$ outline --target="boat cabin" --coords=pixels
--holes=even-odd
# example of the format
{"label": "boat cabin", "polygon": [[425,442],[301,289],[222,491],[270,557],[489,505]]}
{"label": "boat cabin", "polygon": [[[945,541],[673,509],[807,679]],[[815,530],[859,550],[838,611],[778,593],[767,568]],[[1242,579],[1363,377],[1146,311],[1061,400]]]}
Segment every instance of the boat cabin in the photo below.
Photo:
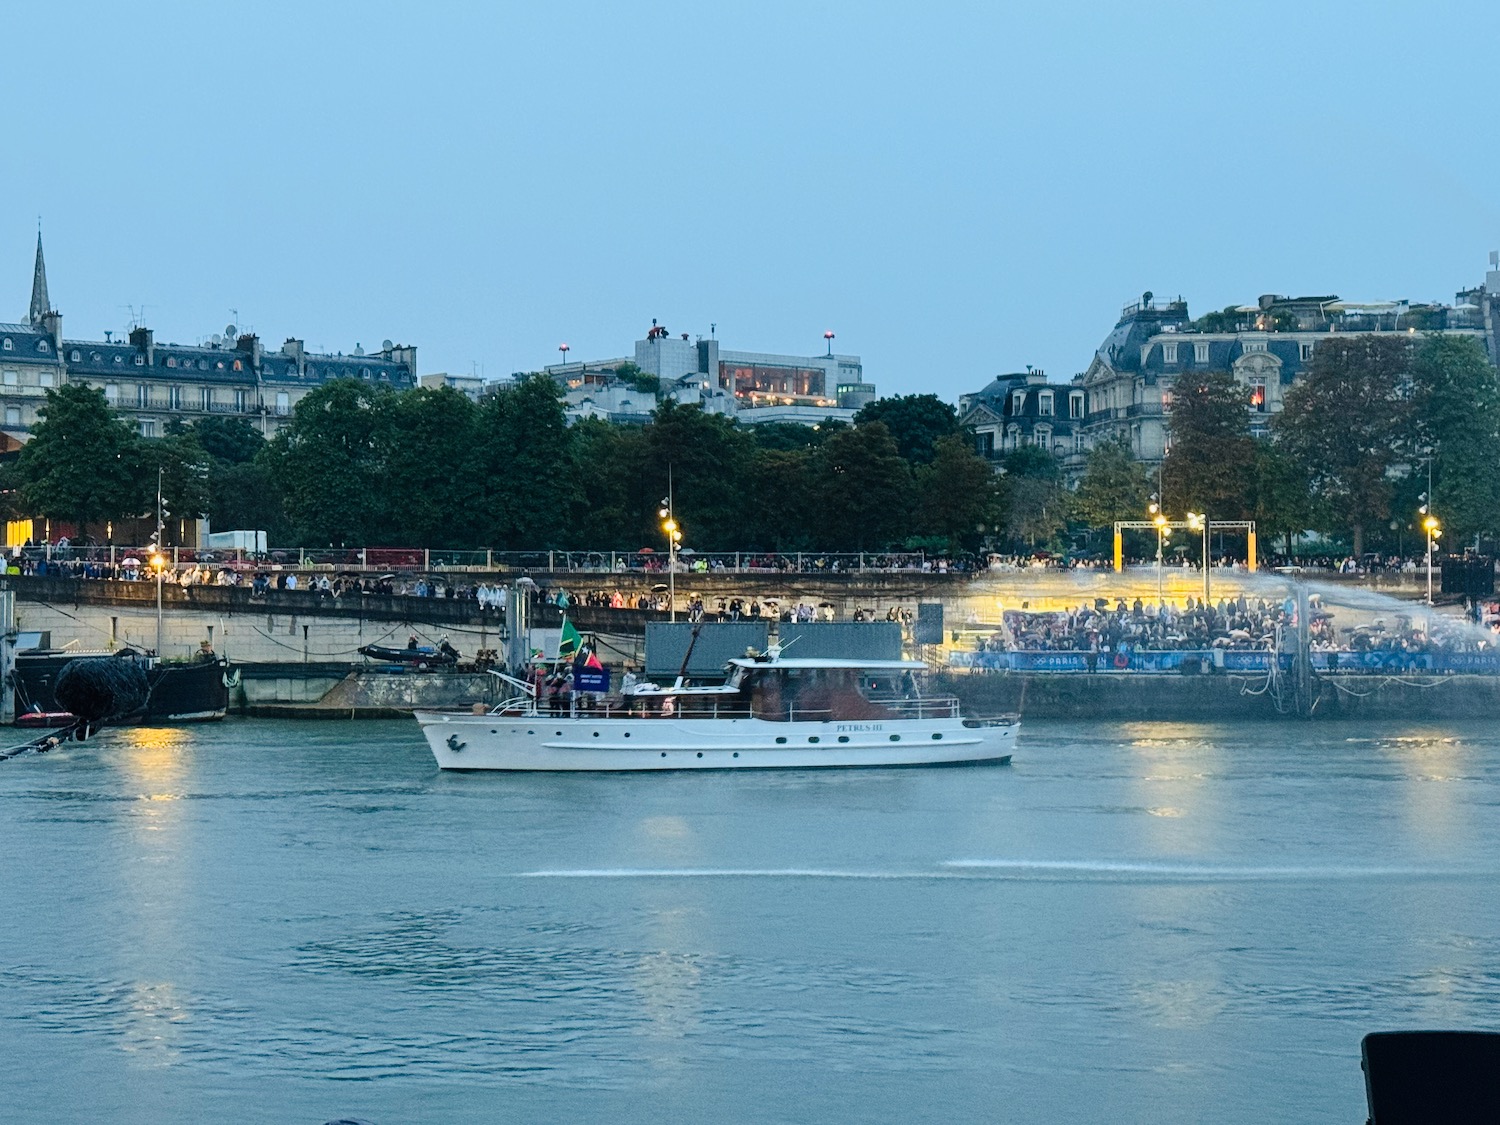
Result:
{"label": "boat cabin", "polygon": [[957,715],[955,699],[923,697],[917,677],[928,669],[924,661],[858,661],[833,659],[759,660],[746,658],[730,661],[726,683],[710,687],[679,684],[669,688],[643,684],[626,698],[627,705],[641,713],[707,718],[754,718],[778,722],[861,721],[946,717]]}

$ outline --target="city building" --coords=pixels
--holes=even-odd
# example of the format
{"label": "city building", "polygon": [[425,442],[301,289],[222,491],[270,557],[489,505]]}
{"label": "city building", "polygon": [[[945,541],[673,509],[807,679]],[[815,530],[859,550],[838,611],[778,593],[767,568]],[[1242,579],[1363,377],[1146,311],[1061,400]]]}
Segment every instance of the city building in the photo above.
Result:
{"label": "city building", "polygon": [[643,383],[655,382],[654,397],[699,405],[707,411],[731,415],[746,424],[770,421],[815,424],[828,419],[851,420],[861,407],[877,398],[875,385],[864,381],[860,357],[832,353],[832,333],[824,334],[829,346],[824,355],[800,356],[723,349],[715,336],[692,338],[686,332],[674,337],[654,319],[645,338],[635,342],[633,357],[549,365],[544,370],[565,387],[571,413],[587,405],[613,418],[616,409],[604,390],[624,385],[634,407],[639,404]]}
{"label": "city building", "polygon": [[1011,451],[1027,446],[1036,446],[1052,452],[1061,463],[1066,476],[1073,480],[1082,474],[1086,451],[1084,428],[1087,415],[1087,393],[1078,383],[1049,384],[1044,371],[1030,368],[1024,372],[999,375],[981,390],[959,396],[958,424],[974,436],[977,451],[992,462],[999,462]]}
{"label": "city building", "polygon": [[427,389],[439,389],[445,387],[452,389],[476,402],[483,398],[496,384],[477,375],[453,375],[446,373],[432,373],[418,376],[418,386]]}
{"label": "city building", "polygon": [[136,424],[143,436],[158,436],[171,419],[188,421],[207,416],[241,417],[269,435],[286,422],[296,402],[313,388],[334,378],[351,378],[400,389],[416,386],[416,348],[384,343],[378,353],[366,354],[357,344],[352,355],[307,353],[302,340],[290,338],[275,352],[264,350],[257,334],[240,332],[233,326],[199,344],[157,343],[150,327],[133,327],[125,340],[72,340],[62,337],[62,314],[51,307],[41,240],[38,235],[30,308],[25,323],[0,324],[0,430],[11,444],[24,441],[48,389],[72,382],[101,387],[108,401]]}
{"label": "city building", "polygon": [[1123,309],[1119,321],[1096,352],[1087,370],[1073,380],[1085,392],[1087,407],[1083,438],[1088,447],[1109,438],[1124,437],[1139,460],[1158,463],[1170,449],[1169,415],[1173,385],[1179,376],[1225,371],[1246,389],[1251,433],[1264,436],[1271,418],[1281,409],[1286,392],[1305,371],[1320,343],[1352,334],[1411,335],[1424,331],[1472,336],[1484,344],[1493,362],[1497,355],[1497,331],[1500,327],[1500,271],[1491,269],[1483,286],[1458,292],[1454,304],[1345,301],[1334,295],[1307,297],[1262,296],[1256,304],[1234,307],[1191,320],[1185,300],[1157,301],[1150,292]]}

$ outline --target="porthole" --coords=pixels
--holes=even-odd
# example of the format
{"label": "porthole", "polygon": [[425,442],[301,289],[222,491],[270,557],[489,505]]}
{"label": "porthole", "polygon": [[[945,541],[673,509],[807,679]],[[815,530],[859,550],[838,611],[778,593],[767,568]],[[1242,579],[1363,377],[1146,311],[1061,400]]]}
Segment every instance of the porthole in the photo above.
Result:
{"label": "porthole", "polygon": [[490,733],[493,735],[498,733],[498,729],[491,729]]}
{"label": "porthole", "polygon": [[597,738],[599,737],[599,733],[598,731],[594,731],[593,733],[592,731],[592,737]]}
{"label": "porthole", "polygon": [[774,740],[778,744],[784,744],[787,742],[787,738],[783,736],[779,736]]}
{"label": "porthole", "polygon": [[667,758],[667,753],[662,751],[660,756],[663,758]]}
{"label": "porthole", "polygon": [[901,741],[901,736],[898,734],[894,734],[888,737],[891,742],[897,742]]}
{"label": "porthole", "polygon": [[534,730],[528,730],[527,733],[529,735],[534,735]]}
{"label": "porthole", "polygon": [[631,733],[627,731],[623,733],[623,738],[627,738],[631,737]]}
{"label": "porthole", "polygon": [[703,752],[699,751],[701,752],[697,752],[697,758],[701,759],[703,756]]}
{"label": "porthole", "polygon": [[841,743],[847,743],[850,741],[848,736],[842,735],[838,737],[837,741]]}
{"label": "porthole", "polygon": [[941,740],[944,736],[940,733],[935,733],[931,736],[933,740]]}
{"label": "porthole", "polygon": [[814,744],[820,742],[820,736],[809,736],[807,740],[810,743]]}
{"label": "porthole", "polygon": [[559,737],[563,734],[560,730],[555,732],[555,735]]}
{"label": "porthole", "polygon": [[739,756],[739,752],[733,752],[733,756],[734,758],[738,758]]}

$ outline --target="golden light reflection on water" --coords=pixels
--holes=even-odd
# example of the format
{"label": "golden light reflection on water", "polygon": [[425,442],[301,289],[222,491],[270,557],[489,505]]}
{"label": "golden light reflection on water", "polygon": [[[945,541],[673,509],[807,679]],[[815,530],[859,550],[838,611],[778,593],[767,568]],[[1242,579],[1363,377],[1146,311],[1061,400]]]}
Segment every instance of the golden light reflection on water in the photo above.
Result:
{"label": "golden light reflection on water", "polygon": [[1403,790],[1398,811],[1409,827],[1412,839],[1433,853],[1445,853],[1463,844],[1474,830],[1471,820],[1472,806],[1465,800],[1466,784],[1472,775],[1472,750],[1459,739],[1438,732],[1420,732],[1381,740],[1377,745],[1381,755],[1403,767]]}
{"label": "golden light reflection on water", "polygon": [[1215,727],[1201,722],[1131,722],[1120,725],[1129,753],[1141,767],[1130,783],[1136,799],[1130,803],[1148,812],[1150,825],[1145,831],[1145,840],[1166,856],[1198,855],[1210,848],[1215,829],[1203,806],[1209,774],[1221,751],[1214,745]]}

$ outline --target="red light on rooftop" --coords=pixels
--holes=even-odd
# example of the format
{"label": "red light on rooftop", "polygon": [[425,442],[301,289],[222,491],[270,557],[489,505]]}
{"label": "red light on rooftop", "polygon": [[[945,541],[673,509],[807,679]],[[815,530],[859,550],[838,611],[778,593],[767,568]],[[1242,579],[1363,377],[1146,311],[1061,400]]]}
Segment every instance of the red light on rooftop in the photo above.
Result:
{"label": "red light on rooftop", "polygon": [[835,333],[830,330],[823,333],[823,337],[830,340],[835,338]]}

